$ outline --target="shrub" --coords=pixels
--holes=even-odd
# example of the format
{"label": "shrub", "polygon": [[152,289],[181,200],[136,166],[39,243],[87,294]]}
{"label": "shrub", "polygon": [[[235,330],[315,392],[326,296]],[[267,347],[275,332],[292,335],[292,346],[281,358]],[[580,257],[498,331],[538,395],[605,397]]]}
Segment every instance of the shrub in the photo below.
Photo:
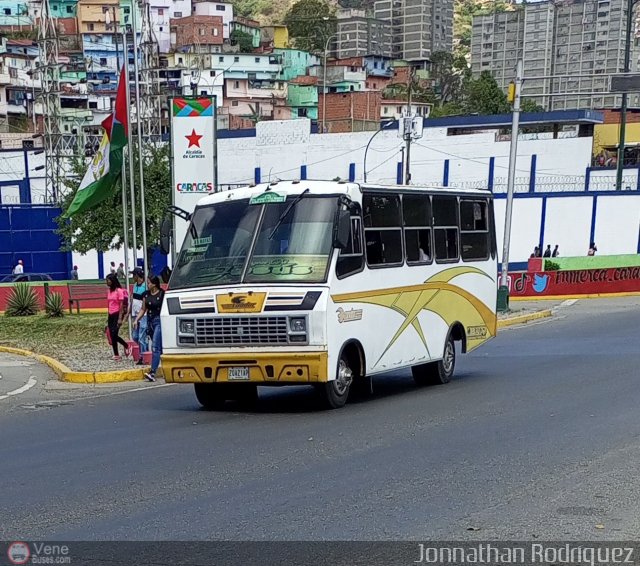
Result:
{"label": "shrub", "polygon": [[60,317],[64,316],[64,304],[62,296],[60,293],[49,293],[45,300],[45,310],[48,317]]}
{"label": "shrub", "polygon": [[546,260],[544,266],[544,270],[547,271],[556,271],[560,270],[560,265],[557,263],[552,261]]}
{"label": "shrub", "polygon": [[36,314],[38,311],[38,298],[34,290],[26,283],[16,283],[8,299],[6,313],[7,316],[28,316]]}

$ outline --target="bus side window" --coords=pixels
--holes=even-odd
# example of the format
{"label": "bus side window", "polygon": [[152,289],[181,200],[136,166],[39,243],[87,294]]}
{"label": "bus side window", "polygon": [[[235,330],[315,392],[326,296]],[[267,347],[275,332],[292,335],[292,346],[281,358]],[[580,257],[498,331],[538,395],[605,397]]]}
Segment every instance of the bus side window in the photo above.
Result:
{"label": "bus side window", "polygon": [[351,230],[347,247],[341,250],[337,261],[336,272],[338,278],[342,278],[361,271],[364,266],[364,260],[362,240],[362,220],[360,216],[351,216]]}
{"label": "bus side window", "polygon": [[459,231],[458,202],[457,197],[449,196],[433,196],[432,201],[435,248],[436,262],[450,262],[458,260],[459,252]]}
{"label": "bus side window", "polygon": [[406,258],[408,264],[424,264],[429,263],[433,260],[432,243],[432,218],[430,200],[428,195],[422,195],[418,194],[410,195],[405,194],[403,197],[403,218]]}
{"label": "bus side window", "polygon": [[402,234],[400,199],[398,195],[365,194],[363,198],[363,210],[364,220],[367,264],[374,267],[379,266],[397,265],[402,263],[403,259]]}
{"label": "bus side window", "polygon": [[460,199],[461,253],[463,261],[472,261],[485,260],[489,259],[490,251],[488,210],[486,200],[482,200]]}

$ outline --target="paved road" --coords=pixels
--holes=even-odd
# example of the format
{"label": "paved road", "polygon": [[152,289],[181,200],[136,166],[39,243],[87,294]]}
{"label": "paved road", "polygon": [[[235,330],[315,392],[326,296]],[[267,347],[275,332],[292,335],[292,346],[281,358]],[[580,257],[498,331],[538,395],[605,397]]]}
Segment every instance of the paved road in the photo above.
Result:
{"label": "paved road", "polygon": [[640,396],[639,299],[581,301],[561,311],[553,320],[505,331],[496,340],[475,354],[460,359],[458,377],[446,386],[416,389],[406,372],[377,381],[375,397],[337,411],[318,411],[313,393],[305,389],[264,391],[259,411],[250,414],[233,407],[219,414],[200,411],[189,387],[168,386],[93,398],[85,396],[39,412],[20,407],[0,414],[0,509],[5,520],[0,522],[0,540],[17,538],[150,540],[219,539],[559,539],[636,539],[640,530]]}

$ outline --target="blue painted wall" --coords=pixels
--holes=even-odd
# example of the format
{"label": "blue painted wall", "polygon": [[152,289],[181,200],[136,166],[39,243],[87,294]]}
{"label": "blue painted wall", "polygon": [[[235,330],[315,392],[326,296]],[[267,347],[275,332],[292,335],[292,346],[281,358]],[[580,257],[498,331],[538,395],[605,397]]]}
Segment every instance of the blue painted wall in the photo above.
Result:
{"label": "blue painted wall", "polygon": [[0,206],[0,276],[9,275],[19,259],[23,260],[26,272],[47,273],[55,279],[68,279],[71,268],[70,254],[60,251],[61,239],[55,232],[57,225],[54,219],[62,213],[58,207],[30,205],[22,206]]}

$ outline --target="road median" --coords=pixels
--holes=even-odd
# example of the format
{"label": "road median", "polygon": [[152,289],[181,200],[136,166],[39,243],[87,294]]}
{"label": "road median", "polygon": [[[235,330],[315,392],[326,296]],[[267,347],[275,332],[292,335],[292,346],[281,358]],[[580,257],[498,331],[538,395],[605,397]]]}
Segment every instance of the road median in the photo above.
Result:
{"label": "road median", "polygon": [[32,358],[46,365],[51,368],[61,381],[84,384],[98,384],[113,383],[131,381],[139,381],[144,379],[144,368],[135,369],[85,372],[75,371],[69,368],[65,365],[52,357],[40,354],[24,349],[5,346],[0,346],[0,353],[7,353],[20,355]]}
{"label": "road median", "polygon": [[498,329],[502,329],[508,327],[527,323],[533,321],[551,317],[553,313],[553,309],[546,309],[522,314],[514,313],[512,316],[508,315],[503,318],[499,318],[498,323]]}

